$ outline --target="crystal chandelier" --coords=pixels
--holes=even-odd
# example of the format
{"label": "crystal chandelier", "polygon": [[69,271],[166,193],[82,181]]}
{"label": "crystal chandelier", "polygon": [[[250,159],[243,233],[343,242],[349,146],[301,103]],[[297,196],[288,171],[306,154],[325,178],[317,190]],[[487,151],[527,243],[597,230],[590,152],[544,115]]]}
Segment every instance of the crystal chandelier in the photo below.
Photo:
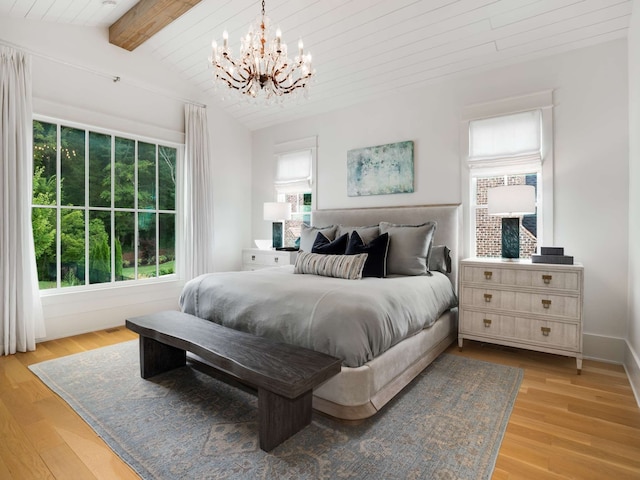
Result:
{"label": "crystal chandelier", "polygon": [[265,1],[263,0],[261,14],[250,28],[246,36],[241,39],[240,57],[234,59],[228,44],[228,34],[226,29],[223,33],[223,45],[219,48],[216,41],[212,41],[212,55],[210,61],[214,69],[215,83],[222,83],[248,100],[256,99],[260,95],[269,102],[282,102],[286,96],[296,96],[301,93],[308,97],[309,84],[315,72],[312,67],[311,53],[304,54],[302,39],[298,43],[298,54],[292,61],[287,54],[287,46],[282,40],[282,33],[278,27],[273,37],[270,20],[265,13]]}

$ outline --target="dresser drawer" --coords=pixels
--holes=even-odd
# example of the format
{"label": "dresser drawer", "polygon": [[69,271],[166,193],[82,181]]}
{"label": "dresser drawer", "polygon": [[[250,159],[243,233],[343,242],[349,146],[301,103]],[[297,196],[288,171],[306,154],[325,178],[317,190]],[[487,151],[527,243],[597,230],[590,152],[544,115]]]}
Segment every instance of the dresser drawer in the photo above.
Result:
{"label": "dresser drawer", "polygon": [[473,266],[465,265],[462,269],[462,281],[466,283],[472,283],[489,286],[493,285],[496,286],[505,285],[519,287],[532,288],[530,287],[572,292],[579,293],[581,288],[579,271],[556,271],[540,269],[525,269],[501,268],[494,265],[480,266]]}
{"label": "dresser drawer", "polygon": [[523,343],[575,351],[579,350],[579,324],[541,320],[505,315],[501,315],[464,309],[461,314],[460,325],[461,333],[479,337],[485,336],[489,339],[499,339]]}
{"label": "dresser drawer", "polygon": [[465,306],[496,310],[501,310],[548,316],[554,316],[579,321],[581,317],[579,296],[557,295],[550,293],[536,293],[471,287],[463,285],[461,289],[461,304]]}

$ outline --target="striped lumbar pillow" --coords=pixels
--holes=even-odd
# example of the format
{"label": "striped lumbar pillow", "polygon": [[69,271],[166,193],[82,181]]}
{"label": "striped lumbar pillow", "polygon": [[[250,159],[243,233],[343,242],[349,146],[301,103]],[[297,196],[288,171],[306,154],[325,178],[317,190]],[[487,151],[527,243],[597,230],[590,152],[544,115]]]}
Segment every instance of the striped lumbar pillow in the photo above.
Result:
{"label": "striped lumbar pillow", "polygon": [[297,256],[294,269],[294,273],[299,274],[310,274],[348,279],[361,279],[364,266],[368,254],[364,253],[355,255],[329,255],[310,253],[300,251]]}

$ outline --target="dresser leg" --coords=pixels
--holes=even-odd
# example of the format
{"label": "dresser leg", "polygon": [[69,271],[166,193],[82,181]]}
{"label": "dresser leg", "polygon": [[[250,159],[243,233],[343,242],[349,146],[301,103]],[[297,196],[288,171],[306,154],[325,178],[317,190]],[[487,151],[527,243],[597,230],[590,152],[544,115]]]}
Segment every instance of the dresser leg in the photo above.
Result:
{"label": "dresser leg", "polygon": [[581,375],[582,365],[582,358],[580,357],[576,357],[577,370],[577,374],[580,375]]}
{"label": "dresser leg", "polygon": [[463,338],[461,337],[458,338],[458,343],[459,351],[462,351],[463,347]]}

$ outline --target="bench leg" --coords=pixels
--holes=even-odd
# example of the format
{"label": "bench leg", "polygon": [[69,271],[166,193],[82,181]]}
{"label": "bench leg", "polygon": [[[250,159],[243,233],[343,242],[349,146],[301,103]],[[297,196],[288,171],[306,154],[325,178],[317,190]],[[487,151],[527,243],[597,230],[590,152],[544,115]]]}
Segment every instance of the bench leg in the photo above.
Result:
{"label": "bench leg", "polygon": [[294,399],[290,399],[262,389],[258,389],[259,438],[261,449],[268,452],[312,422],[311,421],[312,407],[312,390],[305,393]]}
{"label": "bench leg", "polygon": [[186,365],[186,351],[175,347],[164,344],[148,337],[139,336],[139,341],[140,365],[141,377],[146,379],[169,370]]}

